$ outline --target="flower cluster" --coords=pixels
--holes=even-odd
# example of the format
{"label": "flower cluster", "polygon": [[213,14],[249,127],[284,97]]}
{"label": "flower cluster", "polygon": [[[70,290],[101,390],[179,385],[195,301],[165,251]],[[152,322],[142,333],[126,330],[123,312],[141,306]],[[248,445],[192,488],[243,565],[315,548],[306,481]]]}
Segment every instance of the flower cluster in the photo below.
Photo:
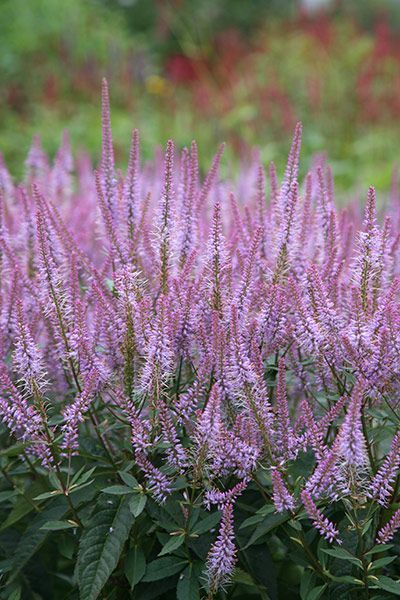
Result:
{"label": "flower cluster", "polygon": [[[0,386],[1,417],[11,434],[24,443],[24,460],[39,460],[50,470],[80,451],[80,435],[93,432],[112,461],[129,444],[134,464],[143,479],[144,489],[162,504],[180,476],[203,493],[207,505],[217,504],[223,512],[220,532],[207,558],[211,590],[227,582],[235,564],[233,513],[236,499],[261,468],[270,478],[270,496],[278,512],[307,516],[328,542],[340,541],[339,529],[317,506],[342,499],[361,507],[371,500],[385,507],[397,500],[400,453],[398,422],[400,355],[400,240],[399,231],[400,199],[394,190],[382,225],[378,219],[374,188],[369,189],[364,218],[353,203],[342,209],[335,205],[331,171],[322,158],[315,159],[302,186],[298,180],[301,126],[297,125],[282,184],[271,165],[268,193],[264,168],[257,161],[242,170],[236,183],[219,177],[222,146],[203,181],[200,177],[196,143],[179,154],[169,140],[164,158],[158,151],[152,162],[141,164],[138,132],[134,130],[126,175],[115,168],[107,85],[103,86],[103,160],[94,172],[85,156],[73,162],[66,137],[52,165],[35,139],[27,161],[25,183],[14,186],[4,165],[0,162],[0,349],[1,353]],[[291,470],[297,459],[312,456],[311,468],[298,480]],[[398,513],[378,534],[379,541],[388,541],[398,527]],[[383,423],[387,436],[375,435]]]}

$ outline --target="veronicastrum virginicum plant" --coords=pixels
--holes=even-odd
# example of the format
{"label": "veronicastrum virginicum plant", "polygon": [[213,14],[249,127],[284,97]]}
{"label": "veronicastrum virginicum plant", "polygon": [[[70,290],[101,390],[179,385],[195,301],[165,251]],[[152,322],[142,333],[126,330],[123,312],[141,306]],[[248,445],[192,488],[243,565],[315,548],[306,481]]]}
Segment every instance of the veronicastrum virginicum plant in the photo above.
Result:
{"label": "veronicastrum virginicum plant", "polygon": [[86,155],[73,160],[66,136],[52,165],[36,139],[27,157],[25,182],[16,185],[1,163],[0,260],[0,396],[2,429],[0,510],[1,598],[159,599],[244,598],[315,600],[319,598],[389,598],[400,594],[399,570],[400,360],[400,199],[394,186],[384,219],[377,219],[374,188],[369,188],[364,217],[355,202],[340,210],[335,204],[332,175],[323,158],[316,158],[301,187],[297,179],[302,128],[298,124],[281,184],[271,163],[268,178],[258,161],[242,169],[235,182],[219,179],[222,145],[205,177],[200,177],[196,143],[178,153],[172,141],[147,164],[140,162],[138,131],[134,130],[126,174],[115,168],[107,85],[103,85],[103,140],[101,164],[94,172]]}

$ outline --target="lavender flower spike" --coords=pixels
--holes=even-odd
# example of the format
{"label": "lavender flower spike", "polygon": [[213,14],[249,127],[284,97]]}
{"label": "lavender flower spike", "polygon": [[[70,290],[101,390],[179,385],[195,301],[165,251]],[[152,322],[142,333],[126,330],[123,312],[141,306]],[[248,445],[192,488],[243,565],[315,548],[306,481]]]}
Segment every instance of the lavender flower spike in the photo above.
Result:
{"label": "lavender flower spike", "polygon": [[361,467],[366,465],[367,461],[366,444],[362,429],[361,418],[363,390],[362,386],[358,385],[354,390],[351,397],[347,413],[339,432],[338,452],[348,466]]}
{"label": "lavender flower spike", "polygon": [[336,543],[341,544],[342,542],[339,537],[339,532],[332,522],[329,521],[316,506],[312,498],[310,493],[303,489],[301,496],[302,501],[307,514],[313,523],[315,527],[327,541],[331,543],[335,541]]}
{"label": "lavender flower spike", "polygon": [[400,431],[393,438],[390,450],[383,463],[375,475],[371,482],[371,491],[368,497],[375,499],[383,506],[387,506],[389,500],[393,492],[396,479],[400,465]]}
{"label": "lavender flower spike", "polygon": [[271,474],[273,489],[273,500],[275,507],[278,512],[283,512],[285,509],[290,511],[294,509],[295,504],[293,496],[288,490],[279,471],[276,469],[272,469]]}
{"label": "lavender flower spike", "polygon": [[400,509],[397,510],[387,524],[379,531],[377,535],[377,539],[378,543],[382,543],[382,544],[390,542],[396,532],[400,527]]}
{"label": "lavender flower spike", "polygon": [[229,581],[235,565],[237,551],[234,542],[233,515],[233,505],[228,501],[223,510],[221,524],[218,536],[215,542],[211,548],[207,557],[207,571],[210,594],[214,594],[220,588],[225,586]]}

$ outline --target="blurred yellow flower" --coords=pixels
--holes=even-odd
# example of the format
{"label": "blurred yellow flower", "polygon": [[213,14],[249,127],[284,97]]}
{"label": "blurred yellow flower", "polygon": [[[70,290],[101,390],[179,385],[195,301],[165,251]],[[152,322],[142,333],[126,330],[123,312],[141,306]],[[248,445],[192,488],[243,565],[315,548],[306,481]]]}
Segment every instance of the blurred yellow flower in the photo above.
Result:
{"label": "blurred yellow flower", "polygon": [[154,95],[162,96],[166,96],[170,95],[171,91],[171,87],[168,81],[164,78],[158,75],[151,75],[145,79],[145,84],[147,92]]}

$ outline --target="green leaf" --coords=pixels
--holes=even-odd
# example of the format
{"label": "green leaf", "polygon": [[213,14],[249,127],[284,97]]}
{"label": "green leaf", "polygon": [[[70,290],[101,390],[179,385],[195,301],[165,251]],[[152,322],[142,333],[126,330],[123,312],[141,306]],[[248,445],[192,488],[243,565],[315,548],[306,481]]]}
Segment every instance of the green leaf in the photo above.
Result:
{"label": "green leaf", "polygon": [[274,512],[276,507],[267,505],[267,507],[263,507],[254,515],[248,518],[240,525],[240,529],[243,529],[252,525],[255,525],[263,521],[266,516]]}
{"label": "green leaf", "polygon": [[102,495],[97,504],[91,519],[85,528],[80,541],[79,548],[77,566],[78,582],[80,590],[80,596],[82,600],[95,600],[99,595],[102,589],[117,565],[125,542],[129,535],[134,518],[129,509],[129,500],[125,497],[108,500]]}
{"label": "green leaf", "polygon": [[377,545],[372,548],[372,549],[365,553],[365,556],[367,556],[378,553],[386,551],[392,548],[393,548],[394,544],[377,544]]}
{"label": "green leaf", "polygon": [[325,585],[318,586],[312,589],[305,598],[305,600],[317,600],[322,597],[322,595],[326,589],[327,588],[327,584],[323,584]]}
{"label": "green leaf", "polygon": [[240,561],[245,569],[251,576],[259,591],[260,597],[264,597],[267,591],[269,600],[277,600],[278,598],[276,575],[276,567],[270,552],[268,546],[264,544],[256,544],[241,550],[240,555]]}
{"label": "green leaf", "polygon": [[20,585],[19,585],[8,595],[7,596],[8,600],[20,600],[22,592],[22,589]]}
{"label": "green leaf", "polygon": [[97,467],[94,467],[89,470],[85,473],[83,473],[85,466],[83,466],[74,476],[71,481],[71,485],[81,485],[87,482],[94,472],[96,468]]}
{"label": "green leaf", "polygon": [[390,578],[385,576],[380,576],[376,582],[375,582],[378,587],[395,595],[396,595],[400,596],[400,581],[396,581]]}
{"label": "green leaf", "polygon": [[180,535],[176,536],[172,536],[164,546],[160,553],[159,552],[158,556],[163,556],[163,555],[171,553],[182,545],[185,539],[185,535]]}
{"label": "green leaf", "polygon": [[233,574],[232,578],[232,582],[241,584],[246,585],[252,587],[257,587],[257,586],[250,574],[238,567],[236,567]]}
{"label": "green leaf", "polygon": [[351,562],[361,568],[363,568],[361,560],[356,557],[348,551],[343,548],[321,548],[322,552],[339,559],[345,560]]}
{"label": "green leaf", "polygon": [[62,493],[63,492],[63,488],[55,472],[50,472],[48,476],[50,482],[53,488],[58,490]]}
{"label": "green leaf", "polygon": [[4,502],[18,495],[20,493],[16,490],[8,490],[6,491],[0,492],[0,503]]}
{"label": "green leaf", "polygon": [[206,517],[201,521],[196,524],[191,533],[198,535],[208,532],[217,526],[220,520],[221,515],[219,511],[211,514]]}
{"label": "green leaf", "polygon": [[285,522],[290,519],[289,513],[285,512],[281,513],[273,514],[266,517],[263,522],[259,524],[253,533],[245,548],[250,546],[261,537],[268,533]]}
{"label": "green leaf", "polygon": [[101,491],[106,494],[117,495],[124,495],[133,493],[131,489],[129,487],[122,485],[114,485],[102,489]]}
{"label": "green leaf", "polygon": [[336,582],[341,583],[349,583],[353,585],[364,585],[362,581],[350,575],[342,575],[336,576],[334,575],[330,575],[331,579]]}
{"label": "green leaf", "polygon": [[19,456],[23,451],[26,448],[27,444],[23,443],[18,443],[5,448],[0,450],[0,456],[9,456],[7,457]]}
{"label": "green leaf", "polygon": [[125,562],[124,569],[125,574],[132,589],[141,580],[144,575],[146,568],[146,561],[145,556],[142,550],[137,545],[131,549],[127,555]]}
{"label": "green leaf", "polygon": [[133,517],[138,517],[143,511],[146,505],[147,500],[147,496],[143,494],[139,493],[135,493],[132,497],[131,496],[129,502],[129,506],[131,513],[135,516]]}
{"label": "green leaf", "polygon": [[43,490],[43,486],[40,482],[32,484],[26,491],[24,496],[19,497],[15,505],[5,521],[0,525],[0,531],[1,531],[13,525],[19,521],[25,516],[34,510],[35,503],[34,503],[33,499],[39,492]]}
{"label": "green leaf", "polygon": [[43,530],[41,527],[51,520],[57,520],[64,516],[68,509],[68,506],[65,498],[59,498],[44,510],[36,515],[26,529],[20,538],[16,547],[12,561],[12,573],[10,582],[16,578],[21,570],[40,547],[48,534],[48,531]]}
{"label": "green leaf", "polygon": [[300,586],[300,594],[301,600],[307,600],[307,598],[313,588],[315,583],[316,577],[314,572],[310,570],[305,570],[301,579]]}
{"label": "green leaf", "polygon": [[129,473],[125,471],[118,471],[118,474],[124,482],[125,484],[131,488],[139,488],[139,484],[135,477],[133,476]]}
{"label": "green leaf", "polygon": [[172,556],[170,557],[165,557],[159,558],[155,560],[148,564],[145,575],[143,579],[144,582],[151,582],[163,579],[182,571],[187,564],[187,560],[182,560],[182,558]]}
{"label": "green leaf", "polygon": [[199,571],[193,565],[189,565],[181,575],[178,582],[177,587],[177,600],[199,600],[200,598],[199,574],[195,571]]}
{"label": "green leaf", "polygon": [[369,568],[369,571],[375,570],[379,568],[381,568],[389,564],[395,560],[396,560],[397,556],[386,556],[388,557],[384,557],[380,558],[373,562]]}
{"label": "green leaf", "polygon": [[42,530],[55,531],[66,529],[75,528],[79,527],[78,526],[78,524],[72,521],[66,521],[52,520],[44,524],[41,528]]}
{"label": "green leaf", "polygon": [[47,492],[40,494],[33,499],[36,501],[38,501],[56,497],[63,494],[63,492],[64,491],[56,489],[58,490],[53,490],[49,492]]}

